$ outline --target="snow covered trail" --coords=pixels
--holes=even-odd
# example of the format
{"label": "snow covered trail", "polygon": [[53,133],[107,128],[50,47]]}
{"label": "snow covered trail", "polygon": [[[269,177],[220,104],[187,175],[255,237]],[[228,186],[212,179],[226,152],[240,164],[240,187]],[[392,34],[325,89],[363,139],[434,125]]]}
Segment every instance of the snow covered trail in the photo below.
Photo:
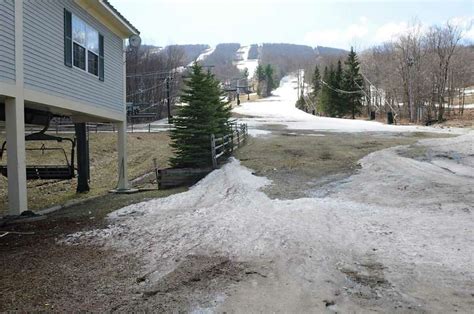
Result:
{"label": "snow covered trail", "polygon": [[195,62],[205,61],[204,60],[215,51],[216,47],[212,47],[207,49],[198,56],[195,61],[190,62],[188,65],[188,66],[192,66]]}
{"label": "snow covered trail", "polygon": [[462,134],[468,132],[464,129],[448,128],[443,129],[434,127],[389,125],[378,122],[372,121],[333,118],[314,116],[296,108],[297,92],[296,88],[297,84],[295,77],[291,76],[287,76],[282,79],[280,83],[280,87],[273,92],[273,96],[253,102],[242,103],[241,106],[232,109],[235,113],[251,117],[252,118],[242,118],[241,121],[247,123],[250,128],[260,128],[263,126],[271,124],[279,124],[286,125],[287,129],[300,130],[308,130],[338,132],[426,132]]}
{"label": "snow covered trail", "polygon": [[[244,305],[254,310],[295,310],[295,305],[304,306],[300,310],[325,309],[322,300],[327,299],[335,303],[334,310],[367,309],[366,299],[371,299],[369,308],[392,310],[398,306],[423,311],[448,312],[452,309],[450,302],[456,303],[459,311],[468,310],[474,272],[473,268],[474,224],[472,217],[474,200],[473,155],[474,132],[460,137],[433,141],[429,140],[420,144],[430,148],[435,159],[450,151],[458,151],[458,160],[444,158],[450,166],[459,165],[470,169],[469,175],[456,173],[429,161],[421,161],[400,156],[401,147],[375,152],[362,159],[362,169],[334,194],[324,198],[307,198],[292,200],[272,200],[259,190],[272,182],[257,176],[234,160],[209,175],[187,192],[126,207],[109,215],[110,228],[72,234],[65,241],[69,243],[91,242],[118,249],[143,259],[148,275],[147,282],[151,287],[175,269],[188,255],[227,256],[233,260],[270,265],[265,279],[257,280],[255,284],[242,283],[236,287],[236,292],[221,302],[218,308],[238,310]],[[248,304],[246,299],[261,295],[261,304]],[[282,293],[295,302],[283,303],[278,299]],[[280,290],[287,283],[295,291]]]}
{"label": "snow covered trail", "polygon": [[250,49],[252,47],[249,45],[247,46],[241,46],[237,52],[238,55],[243,59],[236,62],[235,63],[235,64],[239,70],[244,71],[242,70],[247,69],[249,74],[249,78],[253,78],[257,67],[258,67],[259,61],[258,59],[250,59],[248,58]]}

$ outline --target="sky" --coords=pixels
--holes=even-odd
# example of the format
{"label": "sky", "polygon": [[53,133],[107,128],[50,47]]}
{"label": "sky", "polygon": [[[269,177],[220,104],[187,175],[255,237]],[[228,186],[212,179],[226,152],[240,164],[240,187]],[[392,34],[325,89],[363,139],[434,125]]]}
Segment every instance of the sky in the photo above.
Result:
{"label": "sky", "polygon": [[404,32],[416,22],[420,23],[424,29],[450,21],[465,28],[465,40],[474,41],[474,0],[410,0],[367,0],[363,1],[351,0],[219,0],[109,0],[130,22],[140,30],[143,43],[159,46],[174,44],[208,44],[213,46],[219,43],[237,42],[242,44],[263,43],[286,43],[303,44],[311,46],[326,46],[347,49],[353,46],[360,51],[379,43],[393,39],[396,35]]}

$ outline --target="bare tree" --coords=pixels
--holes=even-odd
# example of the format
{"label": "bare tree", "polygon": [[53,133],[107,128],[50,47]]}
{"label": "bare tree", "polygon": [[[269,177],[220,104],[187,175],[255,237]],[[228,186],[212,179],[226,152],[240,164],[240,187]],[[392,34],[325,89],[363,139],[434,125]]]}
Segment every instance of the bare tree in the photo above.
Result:
{"label": "bare tree", "polygon": [[464,94],[461,90],[474,83],[474,46],[467,44],[461,45],[462,32],[460,28],[448,23],[442,26],[433,26],[424,33],[420,23],[414,23],[405,34],[400,36],[392,42],[383,44],[372,48],[364,52],[361,56],[361,65],[362,71],[374,85],[378,87],[377,92],[370,89],[366,92],[370,94],[370,104],[379,110],[387,110],[386,106],[389,105],[390,111],[397,107],[400,117],[408,117],[410,121],[431,123],[432,120],[440,121],[444,118],[446,109],[449,114],[457,96],[458,104],[462,102],[462,98]]}
{"label": "bare tree", "polygon": [[438,121],[442,121],[444,116],[445,106],[448,85],[448,74],[450,70],[451,60],[455,53],[459,43],[462,37],[462,33],[460,28],[448,22],[443,26],[432,26],[427,35],[428,52],[434,54],[437,62],[434,73],[435,82],[435,86],[437,97],[438,113],[437,115]]}

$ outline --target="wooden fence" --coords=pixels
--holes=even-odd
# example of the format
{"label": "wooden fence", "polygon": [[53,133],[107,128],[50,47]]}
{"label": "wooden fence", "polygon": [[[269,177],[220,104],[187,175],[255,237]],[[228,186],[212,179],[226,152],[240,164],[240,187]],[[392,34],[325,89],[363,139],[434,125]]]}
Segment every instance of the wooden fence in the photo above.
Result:
{"label": "wooden fence", "polygon": [[220,158],[227,154],[231,154],[235,148],[240,146],[246,139],[248,135],[248,128],[246,124],[240,124],[233,123],[231,126],[231,132],[223,137],[217,138],[211,133],[211,148],[212,164],[214,169],[216,169]]}
{"label": "wooden fence", "polygon": [[182,186],[189,186],[194,184],[204,177],[213,170],[217,168],[220,159],[224,156],[228,156],[246,140],[248,136],[248,129],[246,124],[238,124],[234,123],[230,125],[231,127],[231,132],[223,137],[216,138],[213,134],[210,136],[211,140],[211,146],[212,168],[170,168],[157,170],[157,180],[159,189],[172,188]]}

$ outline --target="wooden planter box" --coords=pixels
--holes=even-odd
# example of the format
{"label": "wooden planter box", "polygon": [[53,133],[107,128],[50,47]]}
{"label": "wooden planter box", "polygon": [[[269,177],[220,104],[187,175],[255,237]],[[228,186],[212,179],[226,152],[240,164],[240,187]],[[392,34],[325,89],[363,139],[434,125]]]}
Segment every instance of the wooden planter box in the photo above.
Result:
{"label": "wooden planter box", "polygon": [[159,189],[165,189],[186,186],[190,186],[196,183],[208,174],[214,169],[210,168],[206,168],[202,169],[198,168],[168,168],[158,170],[158,183]]}

